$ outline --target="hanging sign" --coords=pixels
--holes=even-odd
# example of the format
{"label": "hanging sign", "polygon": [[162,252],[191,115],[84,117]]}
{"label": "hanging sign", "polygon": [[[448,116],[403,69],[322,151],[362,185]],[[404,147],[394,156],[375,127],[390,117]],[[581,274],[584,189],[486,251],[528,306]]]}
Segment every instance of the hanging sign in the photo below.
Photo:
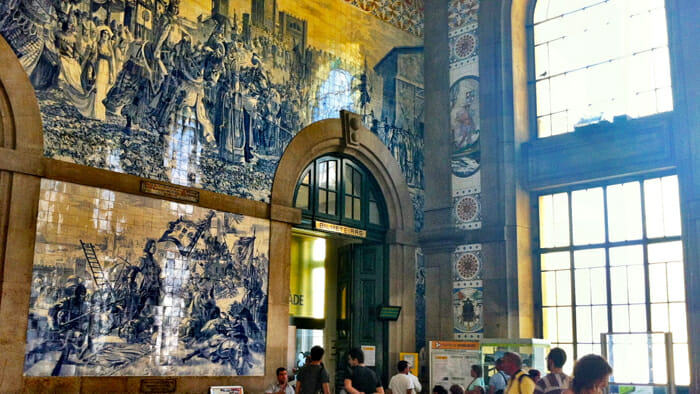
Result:
{"label": "hanging sign", "polygon": [[357,237],[366,238],[367,234],[366,230],[359,229],[326,222],[315,221],[315,228],[319,230],[353,236]]}

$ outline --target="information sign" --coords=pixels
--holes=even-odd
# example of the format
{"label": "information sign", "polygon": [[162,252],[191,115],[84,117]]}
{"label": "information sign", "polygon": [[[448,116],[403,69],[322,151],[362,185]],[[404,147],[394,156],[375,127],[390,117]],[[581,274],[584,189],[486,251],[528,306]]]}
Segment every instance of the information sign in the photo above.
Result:
{"label": "information sign", "polygon": [[364,345],[362,345],[361,348],[364,354],[364,365],[367,366],[375,366],[376,362],[376,346]]}
{"label": "information sign", "polygon": [[419,372],[419,357],[418,353],[413,353],[401,352],[399,357],[400,359],[408,362],[409,367],[410,371],[413,375],[418,376]]}
{"label": "information sign", "polygon": [[475,364],[481,365],[481,355],[478,342],[452,341],[430,341],[429,346],[429,355],[430,387],[437,385],[443,386],[446,389],[455,384],[458,384],[466,388],[472,379],[470,375],[471,366]]}

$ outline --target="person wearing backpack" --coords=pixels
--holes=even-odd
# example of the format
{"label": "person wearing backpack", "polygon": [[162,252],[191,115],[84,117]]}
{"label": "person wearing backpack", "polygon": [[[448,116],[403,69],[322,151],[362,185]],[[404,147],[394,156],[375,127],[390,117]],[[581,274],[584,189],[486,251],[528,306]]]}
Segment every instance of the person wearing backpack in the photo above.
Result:
{"label": "person wearing backpack", "polygon": [[326,394],[330,394],[329,381],[329,374],[321,362],[325,350],[319,346],[315,346],[310,349],[311,361],[304,366],[298,373],[297,377],[296,394],[316,394],[321,393]]}
{"label": "person wearing backpack", "polygon": [[521,369],[522,365],[522,358],[516,353],[510,352],[506,352],[503,357],[503,371],[511,377],[505,390],[505,394],[533,394],[535,387],[535,383],[529,375]]}
{"label": "person wearing backpack", "polygon": [[501,357],[496,360],[495,367],[497,373],[491,376],[489,380],[488,389],[488,394],[503,394],[508,382],[509,376],[503,372],[503,361]]}
{"label": "person wearing backpack", "polygon": [[571,379],[563,372],[562,368],[566,361],[566,353],[563,349],[556,347],[551,349],[546,359],[547,367],[550,372],[538,381],[536,384],[535,394],[562,394],[569,388]]}

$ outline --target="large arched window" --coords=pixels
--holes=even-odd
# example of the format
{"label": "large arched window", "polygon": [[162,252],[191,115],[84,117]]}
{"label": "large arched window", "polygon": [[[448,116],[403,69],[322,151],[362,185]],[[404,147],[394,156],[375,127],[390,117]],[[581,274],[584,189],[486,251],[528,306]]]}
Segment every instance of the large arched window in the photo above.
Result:
{"label": "large arched window", "polygon": [[536,99],[537,137],[546,137],[573,131],[577,127],[604,121],[613,121],[614,117],[624,115],[635,118],[673,110],[665,7],[663,0],[642,1],[638,0],[538,0],[534,8],[532,34],[534,42],[534,69],[529,82],[535,89]]}
{"label": "large arched window", "polygon": [[328,155],[314,160],[304,171],[298,182],[295,194],[294,206],[301,209],[303,214],[302,226],[314,226],[314,221],[318,220],[368,230],[369,236],[382,234],[387,225],[386,212],[382,195],[372,175],[361,165],[350,158]]}

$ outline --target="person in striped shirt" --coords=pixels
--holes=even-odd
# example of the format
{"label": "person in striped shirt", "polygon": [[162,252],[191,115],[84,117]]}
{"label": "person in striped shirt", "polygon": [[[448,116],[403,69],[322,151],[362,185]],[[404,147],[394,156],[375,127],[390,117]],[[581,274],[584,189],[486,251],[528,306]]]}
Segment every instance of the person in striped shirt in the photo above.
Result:
{"label": "person in striped shirt", "polygon": [[538,381],[533,394],[561,394],[570,387],[570,379],[567,375],[563,373],[562,368],[566,360],[566,352],[562,349],[557,347],[552,349],[551,349],[546,359],[547,363],[547,367],[550,372]]}

